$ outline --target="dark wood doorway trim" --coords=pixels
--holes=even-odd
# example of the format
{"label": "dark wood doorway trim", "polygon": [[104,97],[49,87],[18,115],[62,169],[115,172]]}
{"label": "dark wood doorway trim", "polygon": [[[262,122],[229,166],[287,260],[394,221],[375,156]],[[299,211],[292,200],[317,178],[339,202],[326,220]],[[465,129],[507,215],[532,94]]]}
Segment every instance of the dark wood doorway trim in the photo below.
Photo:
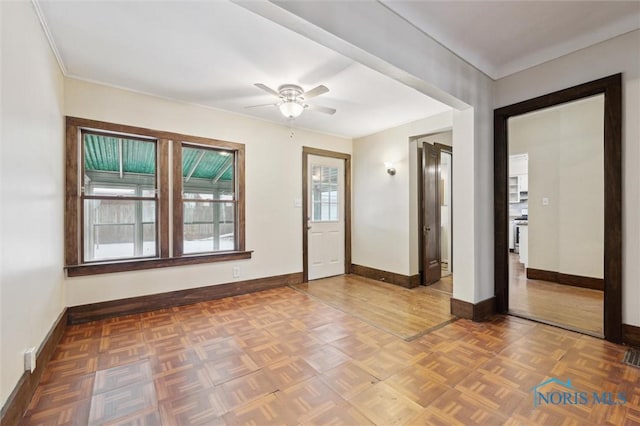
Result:
{"label": "dark wood doorway trim", "polygon": [[496,306],[498,312],[507,313],[509,309],[508,242],[508,132],[507,121],[511,117],[600,94],[604,94],[604,218],[605,223],[604,248],[604,339],[617,343],[622,342],[622,173],[621,135],[622,123],[622,74],[617,74],[514,104],[494,110],[494,213],[495,239],[494,254]]}
{"label": "dark wood doorway trim", "polygon": [[351,273],[351,155],[349,154],[331,151],[308,147],[303,147],[302,160],[302,226],[303,248],[303,282],[308,282],[308,234],[307,230],[309,214],[308,209],[308,182],[307,178],[308,170],[308,159],[309,155],[313,155],[341,159],[345,161],[344,174],[345,191],[344,222],[345,231],[344,268],[345,274]]}

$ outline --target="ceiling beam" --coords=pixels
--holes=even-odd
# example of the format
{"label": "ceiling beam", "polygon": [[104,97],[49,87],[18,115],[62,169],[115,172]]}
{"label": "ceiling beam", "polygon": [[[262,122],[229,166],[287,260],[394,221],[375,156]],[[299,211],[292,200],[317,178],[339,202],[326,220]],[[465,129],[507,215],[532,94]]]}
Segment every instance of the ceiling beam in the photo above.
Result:
{"label": "ceiling beam", "polygon": [[215,176],[212,181],[213,184],[217,183],[224,174],[231,166],[233,162],[234,158],[234,156],[229,156],[218,173]]}

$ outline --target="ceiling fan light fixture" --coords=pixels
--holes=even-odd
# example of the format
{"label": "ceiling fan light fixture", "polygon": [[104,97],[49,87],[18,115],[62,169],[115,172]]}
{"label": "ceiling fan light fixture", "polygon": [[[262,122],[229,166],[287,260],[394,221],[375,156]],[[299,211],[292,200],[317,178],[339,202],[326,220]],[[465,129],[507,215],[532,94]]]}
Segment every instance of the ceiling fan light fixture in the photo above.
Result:
{"label": "ceiling fan light fixture", "polygon": [[296,118],[300,116],[304,109],[304,105],[301,104],[294,100],[286,100],[279,105],[280,112],[287,118],[292,119]]}

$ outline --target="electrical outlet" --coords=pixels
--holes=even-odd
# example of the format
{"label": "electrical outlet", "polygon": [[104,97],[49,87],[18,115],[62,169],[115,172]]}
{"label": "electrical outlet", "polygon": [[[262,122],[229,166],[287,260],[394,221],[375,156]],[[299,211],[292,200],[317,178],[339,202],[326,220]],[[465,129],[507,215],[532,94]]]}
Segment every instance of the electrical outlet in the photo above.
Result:
{"label": "electrical outlet", "polygon": [[542,200],[542,205],[544,206],[548,206],[549,204],[549,198],[547,197],[543,197]]}
{"label": "electrical outlet", "polygon": [[233,278],[239,278],[240,276],[240,267],[238,266],[234,266],[233,269]]}
{"label": "electrical outlet", "polygon": [[25,371],[29,371],[33,373],[36,367],[36,349],[37,348],[33,347],[26,350],[25,349],[24,356],[24,367]]}

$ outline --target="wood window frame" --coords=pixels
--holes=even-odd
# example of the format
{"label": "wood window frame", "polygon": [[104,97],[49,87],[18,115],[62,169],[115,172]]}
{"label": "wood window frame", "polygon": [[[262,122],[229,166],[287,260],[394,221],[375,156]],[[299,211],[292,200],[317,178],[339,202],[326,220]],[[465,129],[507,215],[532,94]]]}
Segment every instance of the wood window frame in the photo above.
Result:
{"label": "wood window frame", "polygon": [[[243,144],[213,140],[206,141],[201,139],[193,140],[187,137],[173,143],[173,257],[182,257],[215,256],[226,254],[245,251],[245,188],[244,171],[245,153]],[[235,205],[234,214],[235,242],[236,250],[232,252],[226,251],[217,253],[212,252],[193,254],[183,254],[183,247],[184,226],[183,219],[183,196],[182,151],[185,146],[189,147],[229,151],[233,152],[234,160],[234,201]]]}
{"label": "wood window frame", "polygon": [[[245,250],[245,184],[244,171],[245,148],[243,144],[146,128],[66,116],[65,159],[65,212],[64,216],[65,230],[65,268],[69,277],[148,269],[243,259],[250,259],[252,252]],[[157,148],[157,219],[158,257],[82,263],[82,231],[83,225],[81,188],[83,159],[81,146],[83,130],[135,138],[155,139]],[[181,181],[179,191],[170,189],[169,168],[172,167],[175,173],[177,163],[181,171],[181,156],[171,164],[169,156],[171,144],[181,147],[182,142],[234,151],[236,160],[237,209],[236,213],[237,249],[231,252],[207,253],[184,256],[178,256],[170,250],[171,217],[170,204],[172,191],[175,203],[176,193],[181,197]],[[174,221],[176,208],[174,203]]]}

